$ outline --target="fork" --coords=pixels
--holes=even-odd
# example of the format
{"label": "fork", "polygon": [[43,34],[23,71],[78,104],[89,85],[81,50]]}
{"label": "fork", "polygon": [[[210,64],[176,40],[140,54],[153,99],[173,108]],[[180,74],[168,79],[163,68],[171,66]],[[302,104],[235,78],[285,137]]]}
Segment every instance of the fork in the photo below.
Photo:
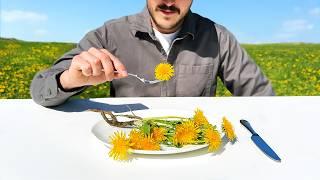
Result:
{"label": "fork", "polygon": [[136,74],[128,73],[128,75],[134,77],[138,79],[142,82],[146,84],[155,84],[161,82],[160,80],[148,80],[144,78],[140,77],[137,75]]}
{"label": "fork", "polygon": [[[136,74],[128,73],[128,76],[131,76],[136,78],[145,84],[155,84],[161,82],[161,80],[148,80],[137,75]],[[118,71],[114,71],[116,73],[120,73]]]}

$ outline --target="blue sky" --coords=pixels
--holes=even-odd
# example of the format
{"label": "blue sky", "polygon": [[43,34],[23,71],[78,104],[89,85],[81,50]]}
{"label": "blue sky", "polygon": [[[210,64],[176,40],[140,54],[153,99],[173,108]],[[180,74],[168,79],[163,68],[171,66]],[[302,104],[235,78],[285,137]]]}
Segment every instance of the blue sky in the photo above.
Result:
{"label": "blue sky", "polygon": [[[121,0],[117,1],[105,0],[78,0],[76,1],[66,0],[1,0],[0,37],[11,37],[31,41],[48,41],[71,42],[78,42],[86,32],[102,25],[105,21],[141,11],[145,5],[146,0]],[[227,27],[237,38],[241,43],[259,43],[282,42],[320,42],[320,0],[240,0],[234,1],[194,0],[192,10],[197,13]]]}

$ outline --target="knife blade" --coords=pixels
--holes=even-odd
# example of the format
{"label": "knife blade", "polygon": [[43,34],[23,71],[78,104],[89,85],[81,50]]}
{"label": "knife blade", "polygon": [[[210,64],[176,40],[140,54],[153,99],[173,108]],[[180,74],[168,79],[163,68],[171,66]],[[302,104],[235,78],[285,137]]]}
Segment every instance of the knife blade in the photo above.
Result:
{"label": "knife blade", "polygon": [[281,160],[280,158],[270,146],[257,134],[251,126],[249,122],[246,120],[242,120],[244,119],[240,120],[240,123],[249,130],[252,134],[251,138],[252,140],[260,150],[261,150],[269,157],[277,161],[281,162]]}

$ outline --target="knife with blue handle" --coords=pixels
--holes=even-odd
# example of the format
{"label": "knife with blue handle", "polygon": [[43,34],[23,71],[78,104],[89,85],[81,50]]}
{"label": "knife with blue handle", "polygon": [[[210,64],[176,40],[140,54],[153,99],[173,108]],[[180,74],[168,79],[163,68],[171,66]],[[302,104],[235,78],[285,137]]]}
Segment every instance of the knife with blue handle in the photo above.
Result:
{"label": "knife with blue handle", "polygon": [[281,160],[280,158],[266,142],[257,134],[251,126],[249,122],[245,120],[240,120],[240,123],[249,130],[252,134],[251,138],[254,143],[256,144],[259,149],[263,151],[266,155],[275,160],[280,162]]}

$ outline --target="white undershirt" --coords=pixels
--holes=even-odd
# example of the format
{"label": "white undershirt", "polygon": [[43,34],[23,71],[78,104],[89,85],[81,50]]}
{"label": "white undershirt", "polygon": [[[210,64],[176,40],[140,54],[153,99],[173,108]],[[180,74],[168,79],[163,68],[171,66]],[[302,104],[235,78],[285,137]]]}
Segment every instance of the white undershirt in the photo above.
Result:
{"label": "white undershirt", "polygon": [[164,34],[160,32],[154,28],[153,28],[155,35],[160,42],[167,55],[169,54],[171,44],[176,37],[179,32],[179,30],[176,31],[176,32],[168,34]]}

